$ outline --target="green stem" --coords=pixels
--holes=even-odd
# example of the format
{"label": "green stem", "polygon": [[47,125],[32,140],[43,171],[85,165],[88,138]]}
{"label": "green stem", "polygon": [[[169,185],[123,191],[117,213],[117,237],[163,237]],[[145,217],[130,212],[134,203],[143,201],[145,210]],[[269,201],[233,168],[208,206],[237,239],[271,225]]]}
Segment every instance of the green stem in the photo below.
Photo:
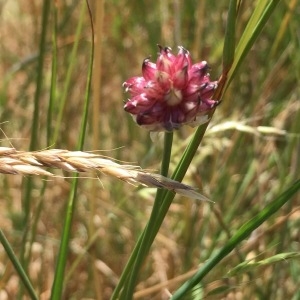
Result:
{"label": "green stem", "polygon": [[71,232],[71,228],[72,222],[76,201],[76,195],[78,183],[78,174],[75,174],[72,182],[71,191],[66,212],[65,222],[64,224],[59,253],[56,270],[55,271],[54,281],[53,283],[51,295],[51,300],[61,299],[63,289],[64,277],[64,273],[66,265],[68,252],[68,248]]}
{"label": "green stem", "polygon": [[[149,221],[146,226],[142,235],[141,236],[141,243],[137,253],[134,264],[132,269],[130,278],[125,290],[124,293],[126,292],[126,299],[132,299],[137,278],[142,264],[150,249],[152,242],[150,242],[149,237],[153,235],[152,230],[156,221],[160,207],[162,202],[164,190],[158,189]],[[164,136],[164,145],[162,161],[161,166],[161,175],[166,176],[168,175],[169,166],[170,162],[172,145],[173,139],[173,132],[166,132]]]}
{"label": "green stem", "polygon": [[[181,181],[183,178],[197,150],[206,130],[208,122],[197,129],[195,133],[193,138],[187,147],[178,165],[173,174],[172,178],[175,180]],[[170,206],[175,195],[173,192],[167,191],[164,196],[157,219],[155,223],[149,239],[147,244],[151,245],[152,244]],[[118,284],[113,293],[111,299],[114,300],[118,299],[119,294],[125,283],[129,273],[133,265],[138,252],[141,246],[143,238],[143,234],[141,234],[131,255],[127,263],[121,276]],[[145,233],[146,227],[144,231]]]}
{"label": "green stem", "polygon": [[4,248],[10,260],[14,266],[19,276],[28,292],[29,296],[30,294],[31,299],[37,300],[38,298],[32,286],[30,281],[25,272],[21,264],[18,260],[14,252],[4,234],[2,230],[0,228],[0,241]]}
{"label": "green stem", "polygon": [[[62,237],[61,243],[55,275],[53,285],[52,287],[51,300],[62,299],[63,286],[64,280],[64,274],[66,266],[70,239],[71,235],[71,231],[72,221],[76,204],[76,195],[78,183],[78,174],[76,174],[72,182],[71,191],[69,199],[67,208],[65,222]],[[92,21],[91,20],[92,36],[92,43],[91,54],[88,72],[87,81],[87,87],[85,93],[85,97],[82,120],[80,130],[78,146],[77,148],[81,151],[83,150],[88,119],[88,109],[90,101],[91,87],[92,72],[93,68],[94,46],[94,33]],[[83,17],[83,13],[85,10],[85,4],[83,4],[82,13],[80,22],[82,22]],[[88,1],[86,4],[90,12]]]}
{"label": "green stem", "polygon": [[53,19],[52,40],[52,59],[51,80],[51,85],[49,101],[47,119],[47,145],[50,146],[51,142],[55,143],[57,141],[52,141],[52,133],[53,135],[52,128],[52,120],[54,107],[54,103],[56,96],[56,91],[57,69],[57,10],[55,4],[53,7]]}
{"label": "green stem", "polygon": [[43,78],[44,78],[43,74],[44,58],[46,50],[46,39],[47,33],[48,19],[50,12],[50,5],[52,1],[48,0],[44,2],[43,10],[42,27],[41,38],[39,48],[39,54],[37,72],[35,97],[34,98],[34,109],[32,121],[31,134],[31,138],[29,150],[31,151],[35,150],[38,142],[38,132],[39,114],[40,94],[41,96]]}
{"label": "green stem", "polygon": [[84,17],[86,5],[83,1],[82,3],[82,7],[80,15],[78,24],[76,30],[75,39],[71,54],[70,53],[69,62],[69,66],[67,72],[63,91],[61,99],[57,118],[56,122],[56,126],[54,132],[53,139],[53,143],[57,142],[58,137],[60,132],[61,126],[62,121],[65,107],[67,102],[69,90],[71,82],[73,71],[75,67],[75,62],[77,61],[76,57],[81,34],[82,32]]}
{"label": "green stem", "polygon": [[161,172],[160,170],[161,175],[168,177],[166,176],[168,176],[170,161],[171,155],[171,151],[173,140],[173,132],[166,132],[164,136],[164,144],[162,161],[161,166]]}
{"label": "green stem", "polygon": [[[32,118],[31,133],[31,137],[29,149],[31,151],[36,150],[38,142],[38,133],[40,98],[42,87],[44,59],[46,48],[46,35],[51,1],[47,0],[48,1],[44,1],[43,10],[42,22],[41,27],[41,37],[39,47],[39,54],[37,67],[36,74],[36,88],[34,98],[34,109]],[[31,176],[25,180],[25,192],[22,204],[23,204],[24,219],[23,222],[24,226],[24,230],[22,240],[22,245],[20,253],[20,261],[23,266],[24,270],[27,270],[28,260],[25,255],[25,248],[29,227],[29,219],[31,207],[31,194],[33,182]],[[30,251],[27,252],[30,253]]]}

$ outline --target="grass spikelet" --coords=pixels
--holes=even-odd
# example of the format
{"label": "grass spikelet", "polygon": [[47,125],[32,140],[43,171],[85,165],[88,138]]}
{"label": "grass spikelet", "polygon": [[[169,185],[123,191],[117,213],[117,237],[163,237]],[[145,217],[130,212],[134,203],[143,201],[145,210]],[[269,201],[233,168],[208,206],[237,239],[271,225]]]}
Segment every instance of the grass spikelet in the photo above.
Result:
{"label": "grass spikelet", "polygon": [[86,172],[97,171],[116,178],[131,184],[141,184],[148,187],[152,187],[166,189],[187,197],[201,200],[210,201],[207,197],[203,196],[190,186],[157,174],[153,174],[142,170],[140,167],[132,165],[122,165],[100,155],[92,153],[79,151],[71,151],[59,149],[54,149],[32,152],[18,151],[14,148],[0,147],[0,173],[18,175],[54,176],[58,176],[43,168],[51,168],[60,169],[69,172]]}

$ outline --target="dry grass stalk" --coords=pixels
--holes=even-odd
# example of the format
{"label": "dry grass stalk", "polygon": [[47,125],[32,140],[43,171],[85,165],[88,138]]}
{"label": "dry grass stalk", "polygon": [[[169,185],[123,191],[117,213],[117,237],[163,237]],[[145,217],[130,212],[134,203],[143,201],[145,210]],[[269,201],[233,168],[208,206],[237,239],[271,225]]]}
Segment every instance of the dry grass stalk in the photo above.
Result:
{"label": "dry grass stalk", "polygon": [[124,181],[131,184],[141,184],[149,187],[164,188],[175,192],[184,196],[196,199],[210,201],[208,198],[199,193],[193,188],[188,185],[178,182],[157,174],[146,172],[139,167],[130,165],[122,165],[115,162],[98,154],[78,151],[72,151],[57,149],[53,149],[34,152],[17,151],[15,148],[5,147],[0,147],[0,173],[9,174],[49,176],[58,176],[44,169],[45,167],[61,169],[70,172],[86,172],[96,170]]}

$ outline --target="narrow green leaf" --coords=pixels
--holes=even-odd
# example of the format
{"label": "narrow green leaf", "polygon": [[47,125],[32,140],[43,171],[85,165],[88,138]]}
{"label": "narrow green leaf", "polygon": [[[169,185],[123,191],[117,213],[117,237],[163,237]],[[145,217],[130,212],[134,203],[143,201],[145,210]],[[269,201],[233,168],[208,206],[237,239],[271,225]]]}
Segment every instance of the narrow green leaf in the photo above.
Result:
{"label": "narrow green leaf", "polygon": [[0,241],[4,248],[9,258],[16,270],[27,291],[31,298],[32,299],[37,300],[38,298],[31,283],[22,266],[15,254],[9,242],[6,238],[2,230],[0,228]]}
{"label": "narrow green leaf", "polygon": [[189,280],[182,285],[174,294],[171,299],[176,300],[180,299],[202,280],[221,260],[225,257],[242,241],[246,238],[257,228],[264,222],[268,219],[275,213],[286,203],[293,197],[300,188],[300,179],[276,199],[269,204],[259,213],[253,218],[243,225],[229,240],[225,246],[218,251],[209,260],[205,262],[196,274]]}
{"label": "narrow green leaf", "polygon": [[[59,108],[59,109],[56,121],[56,127],[55,127],[52,141],[52,145],[56,143],[60,133],[61,127],[61,125],[63,118],[64,111],[67,101],[73,72],[77,61],[76,57],[77,55],[80,38],[83,28],[83,22],[84,20],[83,15],[84,17],[82,10],[81,11],[81,15],[80,15],[78,24],[76,30],[75,38],[71,53],[69,59],[69,64],[64,85],[62,96],[59,103],[60,103]],[[85,3],[83,2],[83,6],[85,7]]]}
{"label": "narrow green leaf", "polygon": [[[54,300],[58,299],[62,299],[63,288],[64,280],[64,275],[66,266],[69,247],[69,243],[71,235],[71,229],[74,211],[76,206],[76,197],[78,182],[79,175],[75,173],[73,179],[67,207],[61,242],[55,274],[54,281],[52,286],[51,297],[50,299]],[[88,70],[87,83],[85,94],[83,113],[79,136],[78,145],[78,150],[83,150],[86,132],[88,117],[88,109],[90,101],[91,87],[91,82],[93,66],[94,48],[94,31],[92,22],[91,20],[92,36],[93,44],[92,42],[90,61]],[[83,2],[82,4],[81,13],[77,30],[76,37],[79,41],[83,21],[87,5],[89,9],[88,2]]]}
{"label": "narrow green leaf", "polygon": [[[43,8],[40,42],[39,45],[39,52],[37,68],[36,73],[36,88],[34,96],[34,107],[32,119],[31,130],[31,137],[29,149],[31,151],[36,149],[38,145],[39,115],[40,111],[40,101],[44,76],[43,75],[44,60],[46,51],[46,40],[48,24],[48,20],[50,12],[50,7],[51,1],[47,0],[48,1],[44,1]],[[29,228],[28,223],[30,218],[31,204],[31,198],[33,183],[33,181],[31,177],[24,179],[24,184],[25,190],[24,195],[22,201],[22,208],[24,213],[23,226],[24,229],[23,234],[20,255],[20,261],[25,271],[27,270],[28,263],[29,257],[26,257],[26,251],[25,247],[28,235]],[[28,253],[32,252],[27,250]],[[22,292],[20,289],[20,295]]]}
{"label": "narrow green leaf", "polygon": [[235,47],[235,32],[237,1],[235,0],[231,0],[229,6],[225,36],[223,52],[223,73],[227,73],[230,69],[234,59]]}
{"label": "narrow green leaf", "polygon": [[273,12],[276,6],[280,0],[262,0],[257,2],[257,4],[253,13],[237,46],[235,53],[235,58],[231,68],[228,74],[228,78],[223,91],[225,92],[236,73],[241,63],[244,61],[245,57],[248,53],[256,40],[260,34],[263,28],[267,22],[270,16]]}

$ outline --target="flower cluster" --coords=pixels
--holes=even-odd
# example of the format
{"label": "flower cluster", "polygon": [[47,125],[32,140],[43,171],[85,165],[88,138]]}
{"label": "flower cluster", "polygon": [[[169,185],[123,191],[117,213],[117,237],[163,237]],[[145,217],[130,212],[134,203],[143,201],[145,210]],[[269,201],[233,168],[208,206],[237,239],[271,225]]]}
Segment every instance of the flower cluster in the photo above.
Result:
{"label": "flower cluster", "polygon": [[208,121],[207,113],[217,105],[218,101],[212,100],[211,98],[217,86],[217,81],[211,81],[208,72],[209,67],[206,60],[192,65],[190,54],[184,47],[179,47],[178,55],[174,55],[169,47],[164,48],[159,45],[160,51],[156,63],[151,62],[149,58],[145,59],[142,66],[142,77],[133,77],[126,81],[123,85],[131,97],[125,104],[124,109],[131,114],[137,123],[141,126],[145,127],[151,131],[169,131],[180,128],[184,123],[193,126],[201,124]]}

